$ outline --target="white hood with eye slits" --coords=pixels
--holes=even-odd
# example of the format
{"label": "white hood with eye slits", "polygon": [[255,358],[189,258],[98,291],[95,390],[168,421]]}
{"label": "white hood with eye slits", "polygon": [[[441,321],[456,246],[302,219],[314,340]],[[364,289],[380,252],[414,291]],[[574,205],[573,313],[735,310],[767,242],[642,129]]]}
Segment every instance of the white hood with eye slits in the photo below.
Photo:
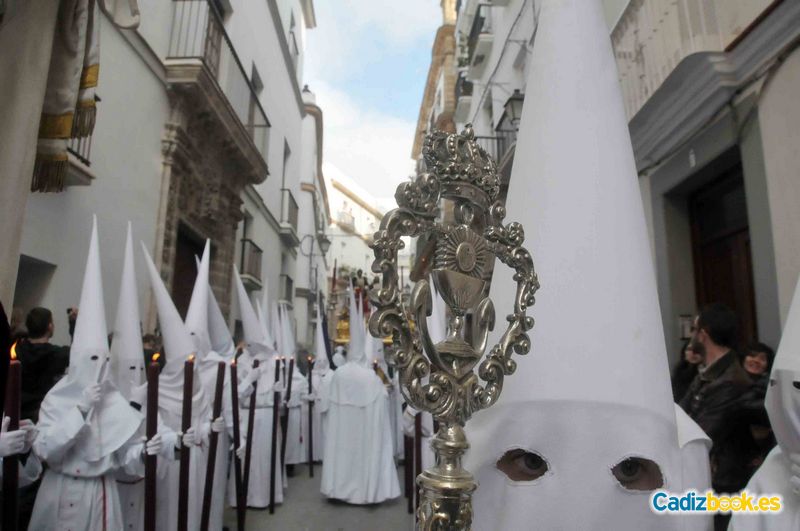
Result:
{"label": "white hood with eye slits", "polygon": [[[599,0],[544,0],[536,3],[539,25],[527,67],[529,76],[507,203],[507,222],[521,221],[542,287],[529,314],[536,318],[529,355],[516,357],[517,373],[507,377],[498,404],[475,415],[466,428],[472,447],[464,463],[481,484],[474,498],[475,529],[523,530],[535,526],[547,530],[602,529],[631,530],[673,530],[707,527],[707,518],[656,515],[650,508],[651,489],[639,490],[632,480],[617,479],[621,464],[632,458],[657,464],[656,484],[677,492],[702,485],[685,485],[654,272],[634,160],[611,45]],[[501,457],[514,448],[539,455],[548,465],[541,478],[526,481],[512,480],[495,466]],[[507,268],[497,268],[490,293],[501,315],[513,301],[517,289]],[[505,327],[497,326],[492,337],[496,342]]]}

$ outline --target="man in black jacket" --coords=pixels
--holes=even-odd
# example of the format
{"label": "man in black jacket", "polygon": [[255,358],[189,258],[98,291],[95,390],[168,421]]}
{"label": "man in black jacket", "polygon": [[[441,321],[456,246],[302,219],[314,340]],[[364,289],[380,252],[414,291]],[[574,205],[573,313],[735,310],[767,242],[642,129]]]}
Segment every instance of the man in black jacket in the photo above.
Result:
{"label": "man in black jacket", "polygon": [[[737,318],[733,311],[725,305],[717,303],[704,308],[696,318],[692,346],[694,351],[703,355],[704,366],[697,375],[679,404],[712,440],[710,459],[713,489],[719,493],[737,493],[746,486],[751,471],[748,466],[748,456],[753,443],[747,422],[743,422],[741,397],[751,385],[751,381],[741,366],[737,355],[733,348],[737,335]],[[719,515],[715,520],[716,529],[725,529],[729,515]]]}
{"label": "man in black jacket", "polygon": [[54,326],[52,314],[47,308],[33,308],[28,314],[26,320],[26,327],[28,331],[28,339],[21,341],[17,346],[17,355],[23,368],[22,372],[21,393],[21,418],[27,418],[37,423],[40,404],[47,393],[65,372],[69,363],[69,347],[62,347],[51,344],[49,341],[53,334]]}

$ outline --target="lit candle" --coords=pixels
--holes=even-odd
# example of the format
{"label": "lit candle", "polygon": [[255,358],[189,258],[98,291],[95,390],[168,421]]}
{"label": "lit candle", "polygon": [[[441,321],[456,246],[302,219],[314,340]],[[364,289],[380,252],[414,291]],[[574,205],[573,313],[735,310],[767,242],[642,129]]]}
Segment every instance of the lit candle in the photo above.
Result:
{"label": "lit candle", "polygon": [[[148,441],[157,434],[158,422],[158,388],[160,367],[158,361],[160,354],[155,352],[147,368],[147,397],[146,420],[146,437]],[[157,455],[145,455],[145,492],[144,525],[145,531],[156,531],[156,509]]]}
{"label": "lit candle", "polygon": [[242,481],[242,464],[237,451],[240,445],[240,419],[238,389],[238,371],[236,359],[233,359],[230,366],[231,398],[233,421],[234,472],[236,495],[237,531],[244,531],[245,525],[246,503]]}
{"label": "lit candle", "polygon": [[[188,503],[189,485],[190,451],[189,447],[184,445],[181,440],[181,451],[179,468],[179,472],[178,531],[187,531],[188,523]],[[181,426],[182,434],[185,434],[191,426],[192,416],[192,407],[194,364],[194,355],[192,354],[187,359],[184,366],[184,381]]]}
{"label": "lit candle", "polygon": [[[3,457],[3,529],[18,529],[18,455]],[[20,410],[21,376],[21,366],[16,354],[16,342],[10,349],[10,364],[9,362],[5,406],[5,414],[10,419],[8,431],[19,430]]]}

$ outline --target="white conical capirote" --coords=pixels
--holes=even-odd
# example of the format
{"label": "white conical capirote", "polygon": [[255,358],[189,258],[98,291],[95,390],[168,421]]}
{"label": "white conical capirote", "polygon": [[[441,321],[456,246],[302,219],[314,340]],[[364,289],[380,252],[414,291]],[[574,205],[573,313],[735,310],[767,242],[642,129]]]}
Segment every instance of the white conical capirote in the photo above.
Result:
{"label": "white conical capirote", "polygon": [[209,335],[212,349],[227,360],[233,359],[235,352],[235,347],[230,330],[210,285],[208,287],[208,319]]}
{"label": "white conical capirote", "polygon": [[439,294],[435,287],[432,286],[431,290],[432,302],[432,311],[431,316],[427,318],[430,339],[435,344],[445,339],[447,335],[447,323],[446,304]]}
{"label": "white conical capirote", "polygon": [[[530,312],[537,321],[531,333],[532,354],[518,360],[517,374],[507,379],[500,401],[573,400],[636,406],[647,409],[674,423],[674,412],[660,310],[638,179],[610,39],[597,2],[550,0],[540,4],[539,28],[528,68],[529,76],[506,206],[506,222],[521,221],[526,231],[526,247],[530,250],[542,287]],[[516,287],[507,268],[496,269],[490,295],[500,313],[507,312],[502,305],[514,299]]]}
{"label": "white conical capirote", "polygon": [[266,340],[269,345],[274,346],[276,342],[270,329],[269,316],[268,312],[270,308],[269,297],[269,291],[268,282],[265,278],[262,290],[262,297],[261,302],[257,302],[257,314],[260,323],[263,329]]}
{"label": "white conical capirote", "polygon": [[126,398],[131,399],[131,388],[142,384],[145,380],[143,350],[135,266],[131,224],[128,223],[118,302],[114,324],[111,348],[111,359],[112,373],[117,387]]}
{"label": "white conical capirote", "polygon": [[[78,315],[70,351],[69,373],[71,378],[77,382],[86,385],[97,384],[98,370],[109,354],[107,326],[105,312],[96,216],[94,216],[79,305]],[[91,356],[98,356],[94,361]]]}
{"label": "white conical capirote", "polygon": [[349,291],[349,331],[350,335],[347,354],[347,362],[363,364],[366,362],[365,341],[365,337],[363,333],[363,321],[355,297],[355,286],[351,285]]}
{"label": "white conical capirote", "polygon": [[280,337],[281,341],[281,353],[290,359],[294,357],[296,348],[296,344],[294,336],[293,327],[289,311],[287,306],[281,305],[279,311],[279,315],[281,326],[281,333]]}
{"label": "white conical capirote", "polygon": [[198,266],[197,274],[185,320],[185,327],[192,337],[198,355],[204,357],[212,347],[208,327],[208,307],[210,255],[210,240],[206,239],[204,250]]}
{"label": "white conical capirote", "polygon": [[800,372],[800,278],[796,285],[793,297],[773,364],[773,370],[787,370]]}
{"label": "white conical capirote", "polygon": [[267,352],[268,346],[264,333],[242,282],[238,269],[234,268],[234,273],[243,332],[245,341],[253,355]]}
{"label": "white conical capirote", "polygon": [[[271,306],[271,318],[272,328],[274,335],[275,347],[278,355],[285,356],[286,354],[283,349],[282,329],[279,306],[276,301],[272,301]],[[268,311],[265,307],[264,312]]]}
{"label": "white conical capirote", "polygon": [[195,347],[191,337],[160,276],[143,242],[142,247],[150,281],[154,296],[158,313],[159,325],[163,341],[164,353],[166,362],[160,376],[160,387],[164,387],[168,378],[175,378],[183,373],[183,364],[189,356],[195,354]]}

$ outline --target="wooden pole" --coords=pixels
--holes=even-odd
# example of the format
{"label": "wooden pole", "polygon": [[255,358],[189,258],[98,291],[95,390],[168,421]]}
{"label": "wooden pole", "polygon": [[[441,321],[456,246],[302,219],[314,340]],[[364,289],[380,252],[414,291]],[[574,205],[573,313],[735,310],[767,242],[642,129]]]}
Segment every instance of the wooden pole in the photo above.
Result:
{"label": "wooden pole", "polygon": [[[160,367],[158,360],[161,354],[155,353],[147,368],[147,398],[146,421],[146,437],[148,441],[157,434],[158,424],[158,390]],[[157,499],[157,455],[145,455],[145,484],[144,527],[145,531],[156,531]]]}
{"label": "wooden pole", "polygon": [[[212,431],[209,436],[209,451],[208,455],[201,515],[201,531],[207,531],[209,527],[211,504],[213,493],[216,459],[218,445],[219,433]],[[218,364],[214,401],[212,408],[212,422],[221,416],[221,412],[225,373],[225,362],[221,360]]]}
{"label": "wooden pole", "polygon": [[235,358],[231,363],[230,369],[231,395],[233,422],[234,472],[237,506],[236,505],[237,521],[237,531],[245,531],[246,509],[247,503],[244,491],[242,477],[242,464],[238,452],[240,445],[240,418],[238,392],[238,370]]}
{"label": "wooden pole", "polygon": [[289,410],[288,404],[291,397],[294,365],[294,357],[292,357],[289,362],[289,367],[286,390],[286,410],[284,418],[284,423],[282,436],[281,453],[281,462],[285,464],[285,456],[288,436]]}
{"label": "wooden pole", "polygon": [[[181,439],[181,451],[179,468],[178,517],[178,523],[177,527],[178,531],[187,531],[188,525],[188,509],[190,458],[190,448],[184,444]],[[181,427],[183,436],[191,428],[192,412],[193,381],[194,371],[194,355],[191,355],[186,361],[184,367],[184,382],[182,412],[182,422]]]}
{"label": "wooden pole", "polygon": [[[279,408],[281,397],[278,391],[273,393],[273,404],[272,427],[270,457],[270,481],[269,504],[269,513],[274,515],[275,501],[275,491],[277,460],[277,440]],[[277,383],[280,381],[280,359],[276,358],[275,363],[275,371],[274,382]]]}
{"label": "wooden pole", "polygon": [[422,412],[416,414],[415,418],[414,453],[414,473],[415,507],[419,507],[420,497],[420,489],[416,485],[416,478],[422,473],[422,430],[421,426],[422,416]]}
{"label": "wooden pole", "polygon": [[[308,404],[308,450],[309,477],[314,478],[313,444],[313,413],[314,401],[309,399]],[[312,358],[308,356],[308,391],[309,395],[313,394],[312,376],[313,364]]]}
{"label": "wooden pole", "polygon": [[407,512],[412,515],[414,511],[413,466],[413,438],[406,435],[404,435],[404,484],[405,496],[407,499]]}

